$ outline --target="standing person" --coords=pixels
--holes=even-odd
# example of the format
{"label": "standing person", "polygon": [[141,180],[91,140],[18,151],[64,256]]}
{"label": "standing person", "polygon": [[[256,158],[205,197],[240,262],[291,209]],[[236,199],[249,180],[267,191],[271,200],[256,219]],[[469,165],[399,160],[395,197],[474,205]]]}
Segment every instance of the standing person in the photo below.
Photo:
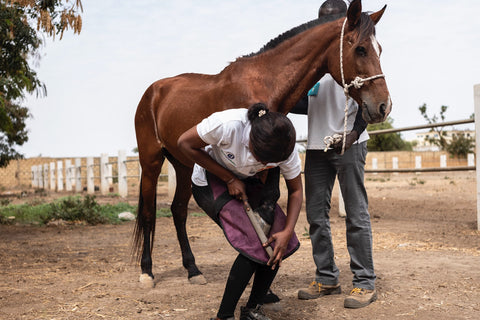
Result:
{"label": "standing person", "polygon": [[[335,264],[329,217],[332,189],[337,175],[345,204],[346,214],[346,230],[347,246],[350,257],[350,268],[353,274],[353,289],[344,301],[344,308],[362,308],[376,300],[375,276],[372,254],[372,237],[367,195],[364,183],[364,169],[367,151],[368,134],[365,130],[367,124],[363,119],[357,103],[353,99],[349,99],[346,150],[341,156],[342,142],[335,144],[332,150],[323,151],[327,147],[323,139],[336,133],[343,135],[346,98],[342,87],[337,84],[330,75],[326,74],[308,93],[308,98],[302,99],[296,106],[297,110],[308,107],[308,139],[305,164],[305,186],[307,219],[310,225],[309,232],[311,238],[313,257],[316,267],[315,278],[308,288],[299,290],[298,299],[315,299],[326,295],[342,293],[339,281],[339,270]],[[326,0],[319,9],[319,16],[336,13],[346,13],[347,7],[343,0]]]}
{"label": "standing person", "polygon": [[[282,260],[298,248],[298,241],[294,233],[294,228],[299,215],[303,199],[303,192],[301,178],[301,162],[295,146],[296,138],[295,130],[290,120],[283,114],[269,111],[265,105],[258,103],[248,109],[232,109],[215,113],[184,133],[178,140],[179,147],[195,164],[192,176],[192,192],[197,203],[223,230],[229,241],[239,253],[231,268],[219,310],[216,319],[233,319],[236,306],[250,279],[254,275],[251,292],[246,306],[241,308],[241,320],[269,320],[262,307],[265,296],[276,275]],[[254,210],[254,197],[259,194],[255,188],[264,186],[260,182],[262,170],[278,167],[277,172],[281,172],[285,179],[288,191],[287,216],[278,216],[278,210],[270,213],[275,215],[261,217],[273,225],[266,245],[274,244],[273,256],[267,261],[261,261],[253,257],[251,249],[242,247],[246,242],[251,243],[257,235],[250,235],[237,245],[229,237],[230,228],[244,228],[248,223],[242,225],[240,218],[246,215],[242,206],[232,212],[233,222],[230,226],[219,211],[214,198],[219,184],[228,190],[228,194],[242,201],[250,201]],[[259,249],[265,254],[261,243],[257,240]],[[284,220],[279,227],[275,227],[280,218]]]}

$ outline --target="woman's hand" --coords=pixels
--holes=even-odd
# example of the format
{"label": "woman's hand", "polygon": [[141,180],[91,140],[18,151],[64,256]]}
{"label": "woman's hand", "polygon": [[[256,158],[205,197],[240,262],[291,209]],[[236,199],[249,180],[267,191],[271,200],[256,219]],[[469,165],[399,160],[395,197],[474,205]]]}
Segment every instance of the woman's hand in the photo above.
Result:
{"label": "woman's hand", "polygon": [[234,197],[239,200],[246,201],[248,200],[246,194],[246,188],[244,182],[237,178],[233,178],[232,181],[226,182],[229,193],[232,197]]}
{"label": "woman's hand", "polygon": [[287,216],[285,226],[283,230],[274,234],[268,239],[267,243],[263,244],[264,248],[274,242],[275,242],[275,247],[273,255],[266,264],[271,265],[273,270],[278,264],[279,267],[287,249],[288,244],[293,234],[296,223],[301,209],[303,198],[303,189],[300,173],[297,177],[290,180],[286,180],[286,183],[288,191]]}
{"label": "woman's hand", "polygon": [[284,255],[286,254],[288,244],[292,236],[292,233],[286,230],[284,230],[271,235],[267,242],[263,244],[263,247],[266,247],[275,242],[275,247],[272,256],[267,263],[267,265],[272,266],[272,270],[276,268],[277,265],[280,266]]}

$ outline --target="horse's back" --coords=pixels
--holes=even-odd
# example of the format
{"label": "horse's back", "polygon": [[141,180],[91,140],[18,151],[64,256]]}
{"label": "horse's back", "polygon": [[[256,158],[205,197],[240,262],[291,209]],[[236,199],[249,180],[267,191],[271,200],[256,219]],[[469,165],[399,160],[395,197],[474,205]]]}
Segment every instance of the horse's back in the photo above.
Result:
{"label": "horse's back", "polygon": [[[150,144],[154,136],[158,144],[165,148],[177,158],[183,158],[183,155],[178,152],[176,144],[179,137],[185,131],[194,126],[214,112],[235,107],[244,107],[245,105],[235,105],[232,101],[231,84],[224,81],[220,75],[209,75],[193,73],[186,73],[156,81],[147,88],[137,108],[135,119],[138,146],[141,153],[141,143]],[[142,139],[138,136],[148,136],[150,139]]]}

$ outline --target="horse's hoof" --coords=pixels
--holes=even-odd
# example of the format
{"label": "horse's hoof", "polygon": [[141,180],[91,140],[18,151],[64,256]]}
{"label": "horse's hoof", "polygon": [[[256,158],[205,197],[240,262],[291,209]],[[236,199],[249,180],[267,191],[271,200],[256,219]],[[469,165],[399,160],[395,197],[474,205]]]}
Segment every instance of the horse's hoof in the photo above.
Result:
{"label": "horse's hoof", "polygon": [[154,287],[154,283],[153,278],[148,275],[149,274],[141,274],[140,278],[139,280],[142,287],[147,288],[149,289]]}
{"label": "horse's hoof", "polygon": [[203,285],[207,284],[207,281],[203,275],[204,274],[199,274],[199,275],[189,278],[189,282],[192,284]]}

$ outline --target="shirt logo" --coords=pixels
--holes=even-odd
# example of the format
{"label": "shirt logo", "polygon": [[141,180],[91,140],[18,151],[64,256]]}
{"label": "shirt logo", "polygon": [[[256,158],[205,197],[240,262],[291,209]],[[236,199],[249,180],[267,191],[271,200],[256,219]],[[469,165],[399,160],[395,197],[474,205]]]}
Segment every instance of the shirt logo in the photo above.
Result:
{"label": "shirt logo", "polygon": [[230,160],[233,160],[235,158],[234,154],[233,154],[229,152],[227,152],[226,155]]}

